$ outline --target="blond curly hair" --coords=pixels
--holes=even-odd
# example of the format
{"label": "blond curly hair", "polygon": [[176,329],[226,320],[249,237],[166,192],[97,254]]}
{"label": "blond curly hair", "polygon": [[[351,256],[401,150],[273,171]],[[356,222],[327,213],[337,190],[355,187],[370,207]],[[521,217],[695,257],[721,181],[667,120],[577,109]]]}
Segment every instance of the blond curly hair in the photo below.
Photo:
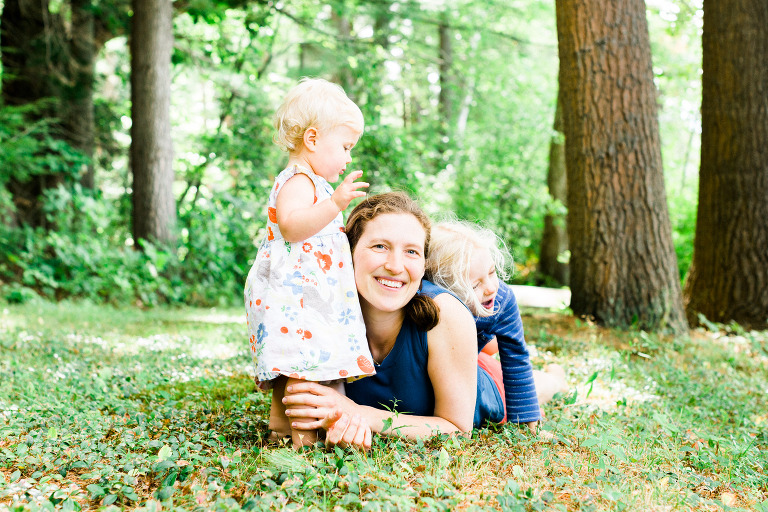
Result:
{"label": "blond curly hair", "polygon": [[323,79],[306,77],[290,90],[277,110],[274,117],[274,125],[276,132],[273,140],[283,151],[293,152],[299,149],[303,143],[304,134],[311,126],[321,132],[332,129],[337,126],[347,124],[362,132],[364,125],[362,113],[359,108],[346,94],[341,86]]}
{"label": "blond curly hair", "polygon": [[426,278],[452,292],[467,305],[475,316],[491,316],[493,312],[486,310],[476,296],[469,278],[471,258],[477,248],[484,248],[489,251],[497,273],[500,279],[504,280],[509,277],[513,262],[512,257],[503,240],[492,230],[471,222],[460,220],[451,220],[437,223],[432,226],[429,252],[426,263]]}

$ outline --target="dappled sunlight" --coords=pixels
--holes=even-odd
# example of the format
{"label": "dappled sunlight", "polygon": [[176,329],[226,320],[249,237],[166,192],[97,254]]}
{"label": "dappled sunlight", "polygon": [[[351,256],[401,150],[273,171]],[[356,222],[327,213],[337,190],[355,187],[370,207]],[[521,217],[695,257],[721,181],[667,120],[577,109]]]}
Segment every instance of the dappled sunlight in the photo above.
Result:
{"label": "dappled sunlight", "polygon": [[757,363],[768,367],[768,331],[752,331],[741,334],[732,334],[721,331],[707,331],[702,329],[698,329],[695,334],[702,337],[735,354],[743,354],[751,358]]}
{"label": "dappled sunlight", "polygon": [[[11,404],[4,401],[0,400],[0,417],[4,420],[8,420],[12,416],[17,414],[21,411],[17,404]],[[0,442],[0,446],[2,446],[2,442]]]}
{"label": "dappled sunlight", "polygon": [[113,348],[116,353],[121,354],[137,354],[142,351],[156,352],[160,352],[185,349],[189,347],[192,342],[187,336],[182,336],[170,334],[158,334],[147,337],[128,338],[128,340],[118,342]]}
{"label": "dappled sunlight", "polygon": [[[61,365],[58,365],[53,368],[47,368],[46,371],[50,378],[56,381],[67,380],[79,374],[83,371],[82,365],[74,362],[68,362]],[[59,354],[54,354],[55,358]]]}
{"label": "dappled sunlight", "polygon": [[[554,504],[573,509],[612,510],[622,503],[626,510],[679,510],[685,503],[698,510],[718,502],[748,507],[763,500],[756,483],[762,474],[766,414],[761,397],[765,385],[765,335],[760,333],[719,334],[695,331],[689,339],[669,340],[642,333],[611,330],[565,315],[541,311],[524,316],[532,362],[538,370],[553,362],[564,367],[569,390],[545,407],[544,435],[535,436],[511,424],[474,431],[471,439],[434,438],[420,442],[375,437],[372,458],[358,460],[345,451],[314,450],[290,456],[302,464],[275,469],[267,467],[275,447],[266,443],[269,395],[253,392],[251,354],[227,315],[169,310],[99,323],[73,309],[60,314],[72,321],[38,327],[33,321],[0,337],[11,356],[0,361],[0,371],[13,376],[0,403],[0,424],[10,435],[0,442],[0,460],[13,461],[0,470],[0,505],[41,508],[52,495],[81,504],[84,510],[103,502],[103,495],[120,496],[124,508],[153,498],[172,473],[177,480],[166,488],[181,503],[203,502],[212,506],[219,497],[253,493],[254,499],[282,500],[288,491],[308,502],[316,498],[316,481],[330,489],[338,505],[353,487],[355,499],[371,500],[381,494],[406,509],[428,498],[444,502],[452,511],[470,507],[548,509]],[[706,365],[744,383],[721,395],[670,414],[666,407],[708,380],[708,371],[692,372],[694,363],[699,370]],[[743,424],[737,431],[719,411],[738,402]],[[123,460],[151,476],[143,480],[132,477]],[[66,451],[74,440],[79,449]],[[242,451],[242,461],[231,455]]]}
{"label": "dappled sunlight", "polygon": [[109,348],[109,344],[106,340],[99,336],[95,336],[85,335],[77,333],[69,333],[65,335],[65,339],[70,342],[74,344],[84,344],[95,345],[105,350]]}
{"label": "dappled sunlight", "polygon": [[200,310],[186,316],[185,315],[185,320],[191,322],[196,322],[212,324],[246,324],[245,310],[236,312],[234,310],[222,311],[212,309],[206,312]]}
{"label": "dappled sunlight", "polygon": [[249,374],[249,369],[247,365],[219,366],[214,367],[202,366],[198,364],[186,365],[181,364],[177,367],[172,367],[164,370],[162,375],[170,381],[177,383],[182,383],[203,378],[229,378],[238,375]]}
{"label": "dappled sunlight", "polygon": [[620,405],[624,405],[628,403],[640,403],[659,399],[660,395],[656,395],[657,383],[649,378],[643,387],[639,389],[630,385],[622,378],[616,374],[625,374],[628,368],[621,360],[619,354],[615,353],[609,356],[593,357],[582,360],[573,359],[567,373],[567,379],[571,390],[575,390],[577,394],[576,404],[605,411],[613,411]]}

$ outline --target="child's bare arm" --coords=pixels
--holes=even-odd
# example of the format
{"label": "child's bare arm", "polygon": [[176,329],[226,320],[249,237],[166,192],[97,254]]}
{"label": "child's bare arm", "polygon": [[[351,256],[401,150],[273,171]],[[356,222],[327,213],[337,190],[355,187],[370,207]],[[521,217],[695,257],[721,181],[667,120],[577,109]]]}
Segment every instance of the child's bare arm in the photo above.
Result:
{"label": "child's bare arm", "polygon": [[332,198],[315,203],[315,192],[313,183],[306,175],[298,174],[286,181],[276,199],[277,222],[284,239],[289,242],[296,242],[304,240],[318,233],[334,219],[342,209],[347,207],[353,198],[364,196],[365,192],[356,189],[366,187],[368,183],[353,181],[362,175],[362,171],[358,171],[347,176],[334,193]]}

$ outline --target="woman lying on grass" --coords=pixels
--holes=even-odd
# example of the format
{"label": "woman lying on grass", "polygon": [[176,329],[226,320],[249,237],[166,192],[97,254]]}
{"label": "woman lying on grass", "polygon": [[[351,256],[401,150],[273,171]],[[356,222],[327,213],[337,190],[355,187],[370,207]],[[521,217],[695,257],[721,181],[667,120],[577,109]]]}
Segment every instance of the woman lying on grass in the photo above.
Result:
{"label": "woman lying on grass", "polygon": [[346,396],[326,387],[310,382],[293,383],[284,401],[288,418],[307,418],[292,422],[293,429],[327,429],[327,443],[371,447],[371,432],[394,434],[413,439],[440,433],[467,432],[484,421],[501,422],[504,417],[503,392],[489,372],[478,366],[475,321],[466,306],[449,292],[423,279],[430,240],[430,221],[418,205],[404,193],[392,192],[367,198],[351,212],[346,229],[352,251],[355,279],[365,323],[369,347],[375,363],[376,374],[346,385]]}

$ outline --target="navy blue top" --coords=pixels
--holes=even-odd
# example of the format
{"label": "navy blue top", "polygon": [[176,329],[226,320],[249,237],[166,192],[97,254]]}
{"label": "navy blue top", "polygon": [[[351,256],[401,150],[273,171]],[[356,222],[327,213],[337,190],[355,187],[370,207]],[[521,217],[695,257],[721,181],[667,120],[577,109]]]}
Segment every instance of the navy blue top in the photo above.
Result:
{"label": "navy blue top", "polygon": [[541,415],[533,377],[533,372],[529,354],[525,341],[522,321],[512,288],[504,282],[500,282],[494,307],[496,311],[491,317],[475,317],[478,336],[478,349],[480,350],[495,336],[497,340],[502,369],[507,415],[507,422],[524,423],[541,420]]}
{"label": "navy blue top", "polygon": [[432,385],[427,370],[428,351],[427,340],[427,333],[418,329],[412,321],[406,318],[398,335],[394,346],[381,365],[375,364],[376,374],[345,384],[346,395],[358,404],[405,413],[431,417],[434,412],[435,399]]}
{"label": "navy blue top", "polygon": [[[423,416],[433,416],[435,403],[434,392],[428,372],[428,353],[427,332],[420,329],[406,317],[396,340],[395,345],[380,366],[375,364],[376,374],[345,385],[346,393],[355,403],[372,407]],[[473,424],[476,428],[485,421],[500,422],[504,415],[503,403],[498,389],[488,373],[478,366],[477,397]],[[421,293],[433,298],[442,293],[451,293],[427,280],[422,280]]]}

